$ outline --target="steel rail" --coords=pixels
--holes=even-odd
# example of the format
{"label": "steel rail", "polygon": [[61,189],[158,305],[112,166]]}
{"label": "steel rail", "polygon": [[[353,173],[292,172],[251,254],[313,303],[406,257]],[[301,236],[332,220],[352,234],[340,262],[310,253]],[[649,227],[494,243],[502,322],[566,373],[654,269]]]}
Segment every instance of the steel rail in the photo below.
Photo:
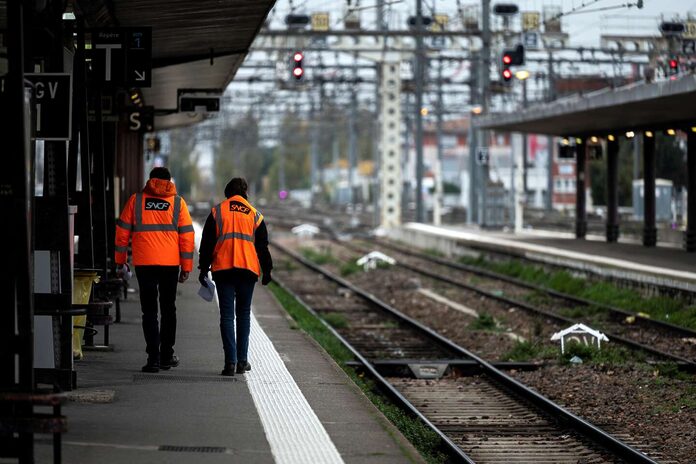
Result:
{"label": "steel rail", "polygon": [[508,389],[531,403],[562,423],[567,425],[620,458],[632,463],[656,464],[657,463],[644,454],[576,415],[513,378],[507,375],[480,357],[404,314],[398,310],[345,280],[325,270],[283,246],[273,242],[272,246],[292,257],[307,267],[321,274],[328,279],[348,289],[401,320],[418,328],[422,328],[435,335],[441,343],[449,347],[456,352],[477,362],[484,373],[497,381]]}
{"label": "steel rail", "polygon": [[[431,430],[438,435],[442,442],[445,451],[460,462],[470,464],[476,464],[473,460],[443,432],[426,417],[388,381],[382,376],[371,362],[366,358],[347,340],[329,324],[308,304],[297,294],[293,291],[284,283],[276,278],[273,280],[282,288],[296,299],[300,304],[326,327],[352,354],[357,359],[359,364],[367,370],[370,375],[378,384],[387,395],[398,403],[412,415],[416,417]],[[305,265],[309,265],[304,259],[282,248],[276,244],[271,245],[285,252]]]}
{"label": "steel rail", "polygon": [[[516,252],[511,250],[497,249],[491,244],[474,244],[468,243],[465,247],[480,253],[488,255],[498,255],[504,257],[517,259],[544,266],[558,268],[566,270],[571,270],[591,275],[602,275],[597,272],[590,269],[580,269],[559,263],[548,262],[536,257],[528,256],[523,252]],[[691,299],[696,299],[696,292],[689,289],[662,283],[654,283],[650,282],[646,284],[648,287],[657,289],[659,293],[668,295],[678,294],[683,295]],[[636,288],[641,286],[642,282],[627,277],[609,276],[608,279],[625,283],[625,285],[632,288]]]}
{"label": "steel rail", "polygon": [[415,251],[404,249],[394,244],[379,239],[378,244],[385,247],[401,253],[438,264],[447,267],[499,280],[529,289],[543,292],[551,296],[567,300],[580,305],[591,306],[603,309],[612,313],[619,314],[623,316],[633,316],[642,323],[648,325],[652,325],[678,332],[683,335],[691,337],[696,337],[696,330],[691,329],[664,321],[647,318],[637,313],[626,310],[613,306],[595,302],[558,291],[543,286],[530,283],[517,278],[468,265],[453,262],[433,256],[429,256]]}
{"label": "steel rail", "polygon": [[[411,271],[448,284],[474,292],[482,296],[513,306],[518,307],[528,312],[542,315],[549,318],[572,325],[583,321],[578,319],[566,317],[559,314],[538,308],[529,304],[487,291],[482,289],[418,267],[397,261],[396,265],[402,267]],[[614,333],[604,331],[605,334],[612,339],[632,348],[641,350],[670,360],[690,370],[696,370],[696,362],[692,360],[648,346]],[[348,248],[353,248],[353,246],[343,242],[337,242]]]}

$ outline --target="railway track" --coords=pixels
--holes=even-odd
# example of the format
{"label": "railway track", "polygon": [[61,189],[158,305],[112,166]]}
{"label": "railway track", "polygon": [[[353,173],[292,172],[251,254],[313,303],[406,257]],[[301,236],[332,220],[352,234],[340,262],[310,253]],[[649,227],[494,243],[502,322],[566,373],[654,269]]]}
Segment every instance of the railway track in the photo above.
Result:
{"label": "railway track", "polygon": [[280,245],[273,243],[285,258],[278,262],[274,274],[285,288],[296,296],[308,309],[331,323],[328,327],[350,349],[361,364],[395,400],[420,419],[440,436],[447,452],[458,462],[515,463],[590,463],[619,462],[642,463],[654,462],[642,453],[611,435],[578,417],[515,380],[496,367],[383,302]]}
{"label": "railway track", "polygon": [[[696,331],[664,322],[647,318],[635,313],[585,300],[507,276],[431,256],[380,240],[370,243],[369,247],[340,242],[341,245],[360,253],[370,250],[379,249],[397,260],[397,265],[417,274],[475,292],[485,297],[569,324],[583,322],[605,332],[610,339],[634,349],[638,349],[660,358],[676,362],[686,369],[696,370]],[[527,302],[530,297],[535,297],[534,305]],[[500,295],[501,283],[505,293]],[[589,317],[577,316],[588,313]]]}

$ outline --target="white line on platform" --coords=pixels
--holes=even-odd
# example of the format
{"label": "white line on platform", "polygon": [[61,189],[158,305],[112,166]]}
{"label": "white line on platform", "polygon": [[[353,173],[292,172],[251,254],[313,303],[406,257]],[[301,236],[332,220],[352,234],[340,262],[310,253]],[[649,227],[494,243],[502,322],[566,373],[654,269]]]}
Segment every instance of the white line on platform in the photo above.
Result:
{"label": "white line on platform", "polygon": [[[281,464],[299,464],[310,463],[343,464],[343,460],[331,439],[286,367],[275,347],[252,313],[249,349],[249,359],[253,366],[251,371],[245,374],[247,386],[253,399],[276,463]],[[199,224],[194,224],[196,231],[196,244],[198,249],[202,229]],[[220,306],[216,295],[216,305]]]}
{"label": "white line on platform", "polygon": [[254,401],[277,464],[314,463],[344,463],[340,455],[328,434],[290,374],[271,341],[258,324],[256,318],[252,315],[249,358],[254,362],[252,371],[246,374],[248,387]]}

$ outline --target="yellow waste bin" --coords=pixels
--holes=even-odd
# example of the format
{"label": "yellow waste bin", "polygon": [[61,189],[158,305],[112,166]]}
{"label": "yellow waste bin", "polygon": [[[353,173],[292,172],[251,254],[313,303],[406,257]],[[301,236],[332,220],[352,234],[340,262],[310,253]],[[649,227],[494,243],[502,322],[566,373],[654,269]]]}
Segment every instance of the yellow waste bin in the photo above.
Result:
{"label": "yellow waste bin", "polygon": [[[74,273],[72,302],[74,304],[88,304],[89,302],[93,283],[97,283],[100,279],[96,272],[84,271],[77,271]],[[82,342],[87,315],[73,316],[73,328],[72,343],[73,359],[82,359],[83,355],[82,348]]]}

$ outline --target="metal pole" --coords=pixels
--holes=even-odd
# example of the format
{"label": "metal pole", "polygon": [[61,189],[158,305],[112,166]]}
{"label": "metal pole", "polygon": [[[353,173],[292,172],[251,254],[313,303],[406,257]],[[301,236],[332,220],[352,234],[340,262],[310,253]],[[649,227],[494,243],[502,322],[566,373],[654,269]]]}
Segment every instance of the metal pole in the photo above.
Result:
{"label": "metal pole", "polygon": [[[480,94],[482,98],[482,113],[488,115],[489,111],[490,63],[491,62],[490,55],[491,33],[490,24],[490,0],[482,0],[482,41],[481,54],[479,58],[480,64],[479,70],[480,74]],[[481,227],[486,225],[486,209],[487,187],[489,176],[488,162],[481,164],[480,176],[478,176],[479,188],[479,198],[478,223]],[[487,149],[489,140],[489,132],[486,130],[481,130],[479,134],[479,142],[483,148]]]}
{"label": "metal pole", "polygon": [[[554,140],[552,136],[547,136],[547,150],[548,154],[547,165],[547,187],[546,210],[550,212],[553,208],[553,198],[554,186],[553,177],[554,155],[555,148],[554,145]],[[548,60],[548,85],[547,100],[551,101],[555,99],[555,85],[554,80],[553,57],[552,53],[549,51]]]}
{"label": "metal pole", "polygon": [[554,144],[554,138],[548,135],[547,140],[547,194],[545,200],[545,207],[546,211],[551,212],[553,208],[553,191],[554,187],[553,180],[554,153],[555,149]]}
{"label": "metal pole", "polygon": [[386,28],[384,13],[385,0],[377,0],[377,29],[381,31],[385,30]]}
{"label": "metal pole", "polygon": [[[379,198],[381,193],[380,190],[381,159],[380,152],[380,135],[379,124],[373,124],[373,142],[372,146],[373,158],[373,176],[372,181],[373,187],[372,191],[373,215],[373,226],[378,227],[381,222],[381,215]],[[380,108],[380,85],[375,85],[375,121],[379,121]],[[379,77],[381,73],[380,64],[376,63],[376,73]],[[378,82],[381,80],[378,77]]]}
{"label": "metal pole", "polygon": [[278,176],[279,186],[279,194],[286,190],[285,167],[285,158],[286,152],[285,145],[286,141],[284,140],[283,133],[284,131],[281,130],[281,135],[279,143],[279,153],[278,151],[279,159],[279,172]]}
{"label": "metal pole", "polygon": [[[523,184],[524,200],[524,204],[527,204],[527,193],[529,189],[528,182],[528,136],[526,132],[522,134],[522,166]],[[522,88],[523,94],[523,108],[526,109],[528,104],[527,79],[524,79]]]}
{"label": "metal pole", "polygon": [[318,167],[319,135],[319,121],[316,114],[316,108],[315,103],[313,100],[311,110],[311,125],[310,158],[310,204],[313,209],[316,205],[316,201],[315,194],[319,187],[318,176]]}
{"label": "metal pole", "polygon": [[[5,38],[7,50],[7,72],[0,96],[0,134],[7,154],[0,177],[3,188],[0,204],[7,220],[7,226],[2,228],[0,235],[2,242],[9,245],[6,249],[4,278],[0,282],[0,296],[2,303],[0,314],[0,337],[6,345],[0,352],[0,389],[7,391],[33,392],[34,386],[33,355],[34,342],[33,323],[34,319],[32,261],[33,251],[32,240],[33,196],[32,187],[33,162],[30,156],[28,98],[24,83],[25,27],[31,20],[28,11],[26,24],[24,5],[29,2],[12,1],[6,3],[7,28]],[[16,436],[10,433],[0,437],[0,446],[3,450],[16,449],[20,463],[34,463],[34,434],[29,430],[23,430]],[[6,403],[0,405],[0,415],[7,417],[33,416],[33,406],[28,402],[11,406]]]}
{"label": "metal pole", "polygon": [[687,226],[685,234],[685,248],[687,252],[696,252],[696,133],[690,130],[687,136],[687,174],[688,178],[687,183],[688,187],[687,198]]}
{"label": "metal pole", "polygon": [[655,137],[649,137],[645,136],[643,139],[643,155],[644,219],[643,245],[647,247],[655,247],[657,240],[656,217],[655,180],[656,175],[655,152]]}
{"label": "metal pole", "polygon": [[442,139],[443,137],[443,113],[444,109],[443,104],[442,75],[442,60],[438,61],[438,79],[437,102],[437,131],[436,136],[438,168],[437,170],[435,203],[433,213],[433,222],[436,226],[441,224],[441,218],[443,203],[443,162],[444,156]]}
{"label": "metal pole", "polygon": [[618,158],[619,146],[618,141],[615,137],[614,140],[607,140],[607,211],[606,238],[607,242],[617,242],[619,235],[618,200]]}
{"label": "metal pole", "polygon": [[[472,111],[469,116],[470,122],[467,137],[468,146],[469,144],[468,185],[467,225],[471,225],[477,223],[477,192],[478,194],[477,182],[478,166],[476,157],[476,153],[478,141],[477,135],[478,131],[474,129],[474,123],[475,115]],[[470,88],[471,98],[471,102],[474,106],[480,103],[480,93],[478,87],[478,83],[479,79],[476,72],[473,69],[470,73],[470,79],[472,82]],[[478,62],[480,56],[476,53],[472,58],[473,62]]]}
{"label": "metal pole", "polygon": [[577,145],[576,162],[576,238],[581,239],[585,238],[587,227],[586,204],[586,160],[587,156],[586,147],[586,139],[582,139],[582,143]]}
{"label": "metal pole", "polygon": [[640,171],[640,163],[642,147],[641,146],[642,138],[642,134],[635,134],[633,141],[633,179],[637,179],[641,178]]}
{"label": "metal pole", "polygon": [[414,79],[415,83],[416,103],[415,107],[416,129],[415,137],[416,159],[416,222],[425,222],[425,211],[423,201],[422,183],[424,171],[423,158],[423,119],[421,111],[423,107],[424,70],[425,66],[424,47],[423,38],[421,34],[423,21],[422,0],[416,0],[416,34],[415,71]]}
{"label": "metal pole", "polygon": [[[412,109],[411,94],[407,93],[405,101],[405,113],[404,144],[404,152],[402,164],[402,172],[406,172],[405,168],[409,166],[410,162],[410,147],[412,132],[411,118],[409,116]],[[402,197],[402,218],[407,216],[410,221],[411,219],[409,212],[410,194],[411,189],[410,182],[405,179],[402,180],[403,184]],[[412,173],[408,173],[409,177]]]}
{"label": "metal pole", "polygon": [[354,81],[351,86],[349,124],[348,150],[349,164],[349,199],[350,203],[355,203],[359,200],[355,194],[355,178],[357,167],[357,96],[355,79],[357,79],[357,68],[354,60],[353,65],[353,77]]}

